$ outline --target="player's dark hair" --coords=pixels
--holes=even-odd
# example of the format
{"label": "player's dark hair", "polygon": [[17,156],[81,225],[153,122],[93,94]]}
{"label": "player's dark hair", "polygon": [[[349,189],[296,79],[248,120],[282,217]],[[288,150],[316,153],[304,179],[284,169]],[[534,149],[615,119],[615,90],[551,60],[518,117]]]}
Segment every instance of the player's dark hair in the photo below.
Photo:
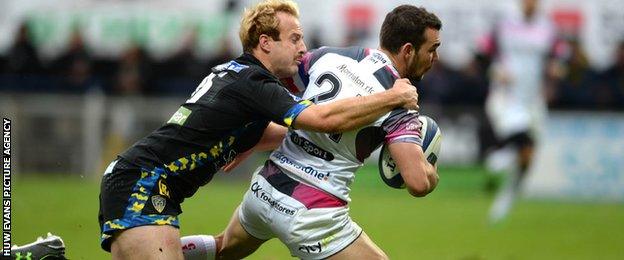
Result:
{"label": "player's dark hair", "polygon": [[400,47],[407,43],[411,43],[417,50],[424,43],[425,39],[424,33],[427,28],[431,28],[437,30],[441,30],[442,24],[438,17],[434,14],[429,12],[424,8],[411,5],[402,5],[397,7],[387,14],[381,28],[380,37],[380,46],[384,49],[393,53],[397,53],[399,51]]}

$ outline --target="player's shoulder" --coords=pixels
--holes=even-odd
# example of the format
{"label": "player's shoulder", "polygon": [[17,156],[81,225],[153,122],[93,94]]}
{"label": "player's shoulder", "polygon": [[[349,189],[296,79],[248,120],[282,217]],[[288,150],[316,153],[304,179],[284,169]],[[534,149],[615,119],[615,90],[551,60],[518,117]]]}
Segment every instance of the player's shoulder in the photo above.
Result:
{"label": "player's shoulder", "polygon": [[278,82],[278,79],[265,68],[256,58],[249,54],[243,54],[243,55],[235,59],[220,65],[213,67],[211,72],[216,74],[227,73],[232,79],[231,83],[239,85],[250,86],[261,84],[264,84],[268,81]]}
{"label": "player's shoulder", "polygon": [[346,57],[359,61],[363,59],[368,53],[368,50],[369,49],[357,46],[345,47],[331,47],[325,46],[318,49],[312,50],[311,53],[312,56],[311,61],[312,64],[319,59],[329,54],[333,54],[341,56]]}
{"label": "player's shoulder", "polygon": [[275,76],[265,69],[262,68],[258,66],[253,66],[241,74],[241,78],[242,82],[244,82],[248,84],[256,84],[265,83],[268,81],[279,82],[279,81]]}

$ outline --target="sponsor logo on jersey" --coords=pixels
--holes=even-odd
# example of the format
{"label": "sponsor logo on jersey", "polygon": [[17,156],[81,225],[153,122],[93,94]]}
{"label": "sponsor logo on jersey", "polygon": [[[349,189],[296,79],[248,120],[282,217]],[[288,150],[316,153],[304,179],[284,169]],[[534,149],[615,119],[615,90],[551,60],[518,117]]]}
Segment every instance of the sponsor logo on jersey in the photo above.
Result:
{"label": "sponsor logo on jersey", "polygon": [[170,198],[169,191],[167,185],[161,180],[163,179],[159,179],[158,182],[159,194],[164,196]]}
{"label": "sponsor logo on jersey", "polygon": [[378,52],[374,52],[367,56],[366,61],[368,61],[376,65],[380,63],[383,64],[384,64],[388,63],[387,59],[380,53]]}
{"label": "sponsor logo on jersey", "polygon": [[233,60],[232,61],[216,66],[213,70],[218,72],[221,71],[230,70],[235,72],[238,73],[242,70],[247,68],[250,66],[240,64]]}
{"label": "sponsor logo on jersey", "polygon": [[322,251],[322,247],[320,242],[315,243],[317,244],[309,245],[302,245],[297,249],[303,252],[310,253],[321,253]]}
{"label": "sponsor logo on jersey", "polygon": [[335,234],[331,234],[331,235],[314,244],[310,245],[300,245],[298,249],[299,250],[303,252],[310,253],[321,253],[324,247],[325,249],[329,243],[335,238]]}
{"label": "sponsor logo on jersey", "polygon": [[190,115],[192,111],[189,109],[184,107],[180,107],[173,115],[167,123],[177,124],[182,126]]}
{"label": "sponsor logo on jersey", "polygon": [[182,246],[182,250],[187,251],[196,250],[197,248],[196,244],[192,242],[191,242],[189,243],[188,243]]}
{"label": "sponsor logo on jersey", "polygon": [[296,132],[292,132],[290,136],[290,140],[295,144],[299,146],[307,153],[315,157],[320,158],[327,161],[331,161],[334,159],[334,155],[332,153],[325,150],[303,137],[298,135]]}
{"label": "sponsor logo on jersey", "polygon": [[406,126],[406,130],[409,131],[419,131],[420,129],[420,125],[416,123],[408,123]]}
{"label": "sponsor logo on jersey", "polygon": [[283,153],[275,151],[272,155],[275,159],[274,162],[278,163],[283,166],[293,168],[305,174],[304,176],[306,176],[313,180],[328,181],[330,174],[329,172],[322,172],[312,167],[308,166],[304,166],[297,163],[291,160],[286,156]]}
{"label": "sponsor logo on jersey", "polygon": [[367,93],[370,94],[374,93],[374,88],[371,86],[367,84],[362,80],[360,79],[359,75],[355,73],[350,70],[349,69],[346,64],[342,64],[338,66],[337,67],[338,71],[342,74],[348,79],[352,81],[352,83],[360,88]]}
{"label": "sponsor logo on jersey", "polygon": [[251,185],[250,190],[254,196],[270,206],[273,209],[278,212],[289,216],[293,216],[297,210],[292,207],[284,205],[276,200],[269,194],[265,193],[258,183],[257,181]]}
{"label": "sponsor logo on jersey", "polygon": [[162,213],[166,205],[166,199],[163,197],[159,195],[156,195],[151,197],[151,201],[154,207],[158,213]]}
{"label": "sponsor logo on jersey", "polygon": [[112,173],[113,170],[118,160],[115,160],[111,162],[106,169],[104,173],[104,175]]}

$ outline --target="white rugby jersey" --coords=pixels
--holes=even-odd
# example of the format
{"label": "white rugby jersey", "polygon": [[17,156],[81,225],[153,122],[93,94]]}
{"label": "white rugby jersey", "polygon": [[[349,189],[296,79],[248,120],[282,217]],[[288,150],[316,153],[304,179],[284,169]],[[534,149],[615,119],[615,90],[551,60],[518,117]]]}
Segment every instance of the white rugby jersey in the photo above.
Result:
{"label": "white rugby jersey", "polygon": [[511,80],[508,85],[493,80],[490,89],[486,102],[486,111],[489,116],[494,130],[498,137],[503,139],[522,131],[532,130],[535,134],[539,133],[541,123],[546,114],[546,101],[542,92],[546,56],[554,50],[556,40],[554,28],[546,16],[539,15],[528,21],[520,14],[509,15],[499,24],[495,35],[498,49],[498,56],[493,68],[505,71],[509,75]]}
{"label": "white rugby jersey", "polygon": [[[281,146],[271,154],[270,159],[283,171],[292,178],[325,191],[345,201],[350,201],[349,193],[355,172],[369,155],[384,142],[409,142],[421,145],[420,124],[417,111],[408,111],[404,109],[396,109],[371,124],[353,131],[337,134],[329,134],[290,129]],[[318,104],[356,96],[363,96],[389,89],[398,77],[398,73],[387,56],[378,50],[357,47],[343,48],[331,48],[325,47],[306,54],[300,66],[298,75],[290,81],[291,87],[303,84],[307,85],[302,97]]]}
{"label": "white rugby jersey", "polygon": [[[510,15],[499,24],[497,29],[496,38],[499,56],[497,62],[512,77],[511,88],[504,86],[502,88],[508,88],[509,94],[514,101],[529,106],[544,100],[541,90],[546,57],[553,51],[556,42],[555,31],[553,26],[546,16],[536,15],[533,20],[527,21],[522,15],[517,14]],[[499,87],[496,83],[493,87]]]}

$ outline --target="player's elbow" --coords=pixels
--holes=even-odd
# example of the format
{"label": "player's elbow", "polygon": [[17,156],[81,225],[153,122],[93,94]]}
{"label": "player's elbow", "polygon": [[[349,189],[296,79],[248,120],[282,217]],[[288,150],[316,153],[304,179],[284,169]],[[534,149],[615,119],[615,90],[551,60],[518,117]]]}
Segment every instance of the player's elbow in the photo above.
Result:
{"label": "player's elbow", "polygon": [[410,185],[407,187],[409,194],[415,197],[424,197],[430,193],[429,185],[428,182],[426,180],[427,183],[424,183],[420,185],[416,185],[412,186]]}
{"label": "player's elbow", "polygon": [[423,197],[431,192],[431,184],[423,171],[422,173],[418,172],[411,173],[409,179],[405,180],[408,191],[412,196],[417,197]]}

